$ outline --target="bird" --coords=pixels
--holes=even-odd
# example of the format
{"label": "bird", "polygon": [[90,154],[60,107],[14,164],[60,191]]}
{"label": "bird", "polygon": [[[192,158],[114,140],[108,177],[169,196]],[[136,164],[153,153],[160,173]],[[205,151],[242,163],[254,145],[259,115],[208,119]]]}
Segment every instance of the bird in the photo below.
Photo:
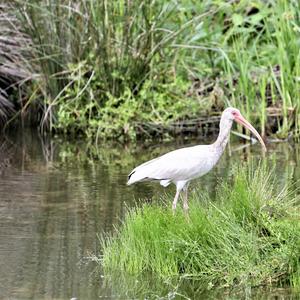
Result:
{"label": "bird", "polygon": [[232,125],[234,121],[242,125],[253,133],[262,145],[263,151],[267,151],[265,144],[262,138],[256,130],[242,115],[238,109],[231,107],[227,107],[222,113],[220,120],[218,137],[214,143],[207,145],[199,145],[177,149],[142,164],[133,169],[128,176],[127,186],[139,182],[154,180],[159,181],[162,186],[166,187],[173,182],[176,186],[176,193],[172,205],[173,212],[175,212],[180,193],[183,192],[183,207],[184,211],[188,211],[188,188],[191,180],[202,176],[209,172],[218,162],[228,142]]}

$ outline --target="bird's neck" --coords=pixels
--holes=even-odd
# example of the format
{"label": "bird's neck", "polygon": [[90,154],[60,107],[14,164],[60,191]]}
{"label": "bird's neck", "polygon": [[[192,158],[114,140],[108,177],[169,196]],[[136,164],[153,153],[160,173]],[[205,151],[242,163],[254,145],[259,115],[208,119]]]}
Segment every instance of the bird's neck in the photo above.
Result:
{"label": "bird's neck", "polygon": [[228,142],[230,136],[230,132],[232,125],[232,121],[230,120],[223,120],[221,117],[220,125],[220,129],[218,137],[214,144],[215,147],[219,150],[223,152]]}

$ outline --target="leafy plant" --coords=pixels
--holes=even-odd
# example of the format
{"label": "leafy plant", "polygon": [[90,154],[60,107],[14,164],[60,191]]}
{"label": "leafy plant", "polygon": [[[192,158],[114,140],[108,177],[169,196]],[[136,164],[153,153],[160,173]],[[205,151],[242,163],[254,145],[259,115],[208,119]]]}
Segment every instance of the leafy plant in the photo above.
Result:
{"label": "leafy plant", "polygon": [[72,66],[72,70],[69,79],[72,83],[56,101],[52,105],[58,107],[57,116],[57,122],[54,128],[58,131],[65,131],[70,134],[81,134],[88,137],[96,137],[96,140],[111,137],[123,140],[125,139],[134,140],[138,132],[145,130],[144,125],[153,126],[178,120],[187,116],[196,115],[199,109],[199,105],[195,99],[190,98],[183,100],[182,96],[187,88],[188,83],[178,78],[175,82],[160,84],[147,79],[137,96],[128,88],[118,98],[107,92],[104,99],[99,89],[101,84],[97,73],[92,73],[89,77],[81,75],[88,73],[86,63]]}
{"label": "leafy plant", "polygon": [[[265,134],[274,134],[278,137],[299,136],[299,21],[299,3],[295,1],[258,1],[251,3],[244,1],[200,1],[191,0],[166,2],[159,0],[119,1],[95,0],[57,1],[25,1],[15,0],[9,5],[4,5],[2,11],[13,10],[15,16],[5,25],[17,28],[15,37],[26,38],[26,47],[10,47],[7,61],[11,62],[10,66],[20,66],[30,74],[23,81],[28,97],[21,96],[22,117],[29,111],[40,123],[41,129],[47,131],[58,130],[67,133],[83,133],[95,140],[121,135],[123,139],[134,139],[142,134],[148,137],[169,127],[170,122],[189,120],[195,117],[197,108],[200,116],[218,113],[227,105],[237,106]],[[2,104],[13,106],[7,101],[8,87],[2,90]],[[10,74],[18,81],[16,69]],[[190,115],[186,109],[192,107]]]}

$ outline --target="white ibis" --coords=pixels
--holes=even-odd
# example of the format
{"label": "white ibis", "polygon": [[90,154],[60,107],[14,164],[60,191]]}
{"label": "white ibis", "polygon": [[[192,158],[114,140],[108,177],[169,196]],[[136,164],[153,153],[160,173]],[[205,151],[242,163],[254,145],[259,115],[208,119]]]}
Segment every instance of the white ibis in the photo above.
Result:
{"label": "white ibis", "polygon": [[243,117],[238,109],[229,107],[223,111],[220,122],[220,131],[217,139],[213,144],[207,145],[200,145],[178,149],[167,153],[159,157],[146,162],[136,167],[128,176],[128,185],[138,182],[149,180],[159,180],[161,185],[165,187],[172,183],[176,184],[176,193],[173,202],[172,209],[175,211],[180,192],[184,190],[183,207],[186,212],[188,209],[188,186],[191,180],[201,176],[207,173],[216,165],[222,154],[228,141],[233,121],[239,123],[248,129],[257,137],[261,144],[264,151],[266,151],[266,147],[260,135],[250,123]]}

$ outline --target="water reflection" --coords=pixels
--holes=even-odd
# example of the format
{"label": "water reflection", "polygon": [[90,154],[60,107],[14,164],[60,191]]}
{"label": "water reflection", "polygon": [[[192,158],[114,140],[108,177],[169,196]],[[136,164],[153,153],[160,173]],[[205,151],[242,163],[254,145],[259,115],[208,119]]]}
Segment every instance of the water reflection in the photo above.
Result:
{"label": "water reflection", "polygon": [[[95,274],[95,264],[84,258],[99,252],[98,234],[112,230],[113,224],[118,224],[122,218],[127,206],[133,205],[137,199],[141,198],[145,200],[159,195],[167,192],[157,184],[147,183],[126,187],[126,175],[136,164],[183,145],[187,142],[179,141],[173,144],[159,145],[142,145],[134,147],[115,145],[100,145],[94,148],[83,142],[68,142],[57,139],[52,140],[39,137],[36,132],[19,132],[0,140],[0,299],[69,299],[73,297],[80,299],[93,299],[105,296],[112,299],[129,297],[129,292],[122,289],[120,285],[108,284],[102,281],[100,274]],[[258,159],[261,155],[260,146],[238,148],[242,146],[233,142],[218,165],[211,173],[192,184],[192,188],[198,187],[207,190],[213,195],[220,177],[229,176],[234,161],[247,160],[250,156]],[[300,179],[299,157],[300,153],[300,145],[270,144],[267,156],[269,164],[275,166],[280,185]],[[191,295],[192,289],[183,284],[175,292]],[[166,296],[170,290],[167,284],[167,289],[162,295]],[[166,191],[173,195],[173,187]],[[135,297],[133,292],[130,297]]]}
{"label": "water reflection", "polygon": [[118,274],[107,280],[107,287],[112,290],[111,294],[116,298],[113,299],[195,299],[203,299],[207,300],[218,299],[235,300],[240,299],[253,300],[270,299],[286,300],[299,299],[299,294],[296,292],[288,288],[264,287],[250,288],[252,287],[238,287],[234,290],[216,288],[211,290],[208,286],[204,286],[196,279],[190,279],[182,278],[165,281],[156,278],[152,276],[139,278],[127,276],[124,278]]}

